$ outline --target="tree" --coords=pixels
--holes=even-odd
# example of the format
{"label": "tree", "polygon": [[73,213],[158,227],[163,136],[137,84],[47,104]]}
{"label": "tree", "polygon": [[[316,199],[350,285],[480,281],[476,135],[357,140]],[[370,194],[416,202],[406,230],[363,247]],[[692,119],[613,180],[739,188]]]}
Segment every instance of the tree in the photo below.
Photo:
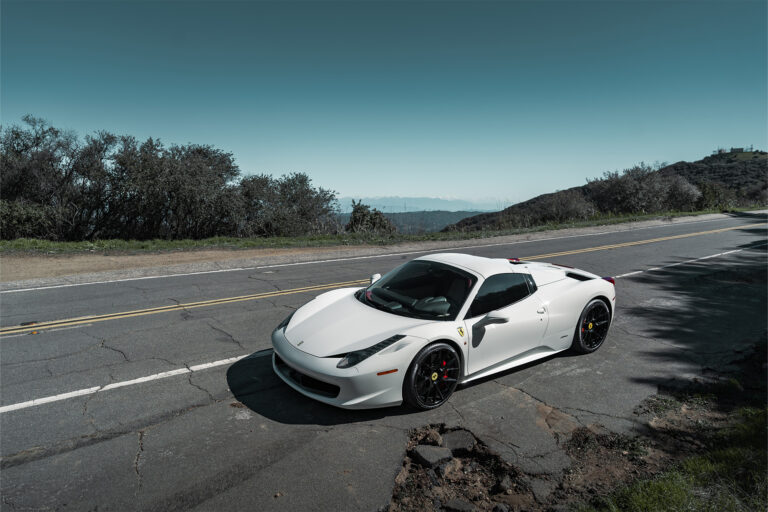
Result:
{"label": "tree", "polygon": [[335,191],[313,186],[309,175],[294,173],[275,178],[265,175],[242,178],[232,154],[207,145],[190,144],[166,146],[152,137],[140,143],[133,137],[100,132],[80,140],[73,134],[53,128],[43,120],[27,116],[22,127],[0,128],[0,202],[0,232],[3,237],[31,236],[62,240],[79,240],[100,238],[171,239],[222,236],[293,236],[337,231],[338,204]]}
{"label": "tree", "polygon": [[396,228],[386,216],[382,212],[375,208],[371,210],[370,206],[362,203],[362,200],[355,202],[353,199],[352,204],[353,209],[351,213],[349,221],[345,228],[347,232],[373,234],[383,234],[390,235],[396,233]]}

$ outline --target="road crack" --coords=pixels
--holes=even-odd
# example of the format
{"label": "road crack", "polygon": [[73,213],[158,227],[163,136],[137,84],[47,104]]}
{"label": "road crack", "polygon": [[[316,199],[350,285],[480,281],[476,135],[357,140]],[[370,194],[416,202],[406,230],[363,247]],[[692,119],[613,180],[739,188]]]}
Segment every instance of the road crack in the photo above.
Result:
{"label": "road crack", "polygon": [[209,391],[201,386],[197,384],[192,381],[193,372],[188,365],[184,365],[191,371],[187,374],[188,376],[188,383],[193,387],[203,392],[208,396],[211,403],[215,403],[217,401]]}
{"label": "road crack", "polygon": [[100,348],[111,350],[118,353],[122,355],[122,356],[126,362],[130,362],[130,360],[124,351],[108,345],[106,345],[106,339],[101,339],[100,346]]}
{"label": "road crack", "polygon": [[142,454],[144,450],[143,441],[145,430],[138,430],[138,448],[134,462],[133,467],[136,474],[137,482],[137,486],[135,494],[137,497],[142,488],[142,477],[140,469],[141,459]]}
{"label": "road crack", "polygon": [[225,330],[216,326],[210,322],[206,322],[209,327],[214,330],[224,335],[229,338],[229,341],[237,345],[240,349],[245,350],[246,349],[241,342],[237,340],[234,336]]}
{"label": "road crack", "polygon": [[466,424],[466,420],[462,413],[459,410],[454,404],[449,401],[445,403],[447,403],[461,419],[461,423],[462,425]]}
{"label": "road crack", "polygon": [[181,315],[183,320],[187,320],[193,316],[193,313],[186,308],[184,304],[182,304],[179,300],[169,297],[167,299],[175,303],[175,305],[181,307]]}
{"label": "road crack", "polygon": [[248,276],[248,278],[259,282],[262,282],[273,287],[277,291],[283,291],[277,284],[272,281],[260,277],[256,277],[256,276],[252,274]]}

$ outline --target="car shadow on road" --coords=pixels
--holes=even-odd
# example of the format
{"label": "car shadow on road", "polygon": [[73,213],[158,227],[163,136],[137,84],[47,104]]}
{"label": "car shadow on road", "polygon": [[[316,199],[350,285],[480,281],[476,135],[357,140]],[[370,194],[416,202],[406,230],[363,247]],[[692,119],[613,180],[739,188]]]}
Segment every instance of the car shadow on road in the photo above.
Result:
{"label": "car shadow on road", "polygon": [[262,350],[236,362],[227,371],[228,386],[236,399],[257,414],[274,421],[286,424],[299,424],[332,425],[372,421],[385,417],[413,413],[405,407],[394,407],[366,410],[346,410],[327,405],[304,396],[285,384],[272,370],[272,350]]}

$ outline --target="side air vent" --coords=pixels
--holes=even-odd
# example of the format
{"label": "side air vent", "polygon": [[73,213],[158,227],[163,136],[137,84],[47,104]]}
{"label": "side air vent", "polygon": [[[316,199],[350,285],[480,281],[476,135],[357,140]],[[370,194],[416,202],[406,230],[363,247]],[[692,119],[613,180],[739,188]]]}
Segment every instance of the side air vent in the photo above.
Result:
{"label": "side air vent", "polygon": [[566,272],[566,276],[573,279],[580,281],[585,281],[593,279],[593,278],[580,274],[572,272]]}

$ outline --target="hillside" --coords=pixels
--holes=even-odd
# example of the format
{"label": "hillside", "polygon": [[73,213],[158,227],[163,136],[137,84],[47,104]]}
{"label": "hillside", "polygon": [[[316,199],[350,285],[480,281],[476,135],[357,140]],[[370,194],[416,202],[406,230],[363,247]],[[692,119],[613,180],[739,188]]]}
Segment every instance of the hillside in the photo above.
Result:
{"label": "hillside", "polygon": [[642,164],[621,172],[606,172],[602,178],[588,181],[585,185],[538,196],[497,212],[485,213],[466,218],[444,229],[443,231],[464,231],[493,230],[535,226],[552,222],[563,222],[630,213],[652,213],[668,211],[690,211],[712,209],[726,209],[736,207],[768,204],[768,153],[761,151],[716,154],[694,162],[680,162],[657,169]]}

